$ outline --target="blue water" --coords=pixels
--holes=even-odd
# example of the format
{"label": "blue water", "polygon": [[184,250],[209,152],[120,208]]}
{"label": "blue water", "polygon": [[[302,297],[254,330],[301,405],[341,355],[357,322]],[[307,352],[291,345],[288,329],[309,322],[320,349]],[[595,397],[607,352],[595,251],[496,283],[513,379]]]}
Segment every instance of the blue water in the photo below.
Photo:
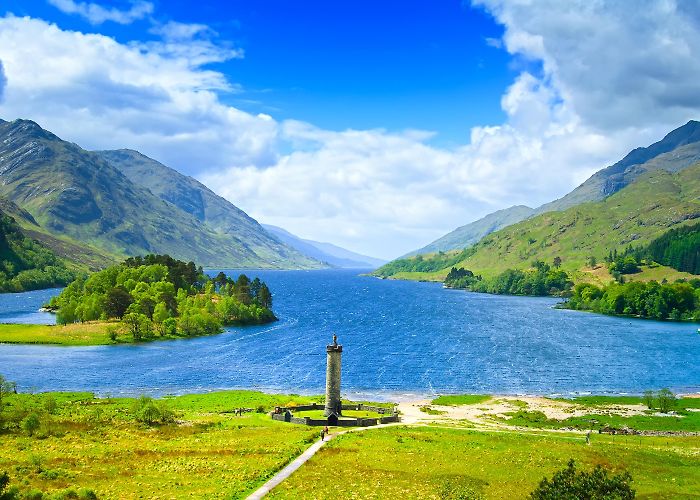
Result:
{"label": "blue water", "polygon": [[[696,332],[698,325],[617,318],[552,308],[557,299],[495,296],[443,289],[439,284],[393,281],[357,276],[355,271],[261,271],[247,274],[261,276],[274,292],[274,308],[281,321],[261,327],[231,328],[221,335],[138,345],[77,347],[0,345],[0,372],[24,390],[88,390],[103,394],[171,394],[234,388],[253,388],[274,392],[322,393],[325,381],[325,346],[336,332],[343,347],[343,393],[351,397],[400,398],[459,392],[522,394],[638,393],[667,386],[678,392],[700,392],[700,336]],[[54,291],[0,296],[0,320],[50,321],[51,316],[37,316],[37,309]]]}

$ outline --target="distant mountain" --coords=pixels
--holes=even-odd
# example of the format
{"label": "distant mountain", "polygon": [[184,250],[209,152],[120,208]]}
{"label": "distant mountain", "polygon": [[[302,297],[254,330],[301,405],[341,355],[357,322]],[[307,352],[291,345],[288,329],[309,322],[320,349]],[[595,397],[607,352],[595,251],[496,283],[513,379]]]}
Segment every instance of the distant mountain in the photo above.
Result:
{"label": "distant mountain", "polygon": [[267,267],[293,268],[313,268],[324,267],[321,262],[300,252],[292,246],[271,237],[258,222],[224,198],[217,195],[207,187],[192,177],[186,176],[136,151],[125,149],[94,152],[100,157],[120,171],[135,184],[146,188],[152,193],[167,202],[171,203],[222,235],[229,237],[235,242],[241,242],[240,252],[253,253]]}
{"label": "distant mountain", "polygon": [[551,211],[560,211],[583,203],[602,200],[630,184],[645,173],[661,170],[675,173],[700,161],[700,122],[692,120],[668,134],[661,140],[647,147],[635,148],[620,161],[597,172],[582,184],[563,197],[534,209],[523,206],[516,206],[495,212],[451,232],[423,248],[408,253],[405,257],[422,254],[461,249],[471,246],[488,234],[531,217]]}
{"label": "distant mountain", "polygon": [[521,221],[529,217],[534,213],[534,209],[523,205],[519,205],[497,211],[469,224],[462,226],[424,247],[409,253],[405,257],[414,255],[434,253],[440,251],[447,251],[461,249],[473,245],[487,235],[502,228]]}
{"label": "distant mountain", "polygon": [[243,214],[232,206],[236,216],[245,221],[245,229],[237,234],[231,226],[226,232],[218,230],[174,203],[161,198],[142,185],[134,182],[105,158],[110,155],[86,151],[77,145],[64,141],[30,120],[16,120],[12,122],[0,122],[0,193],[30,215],[36,226],[26,220],[20,224],[44,237],[43,241],[58,253],[74,246],[96,249],[84,252],[91,255],[100,254],[116,259],[129,255],[152,253],[166,253],[178,259],[191,260],[208,267],[258,267],[277,268],[312,267],[320,265],[273,239],[256,223],[244,219]]}
{"label": "distant mountain", "polygon": [[279,227],[270,225],[263,224],[264,228],[279,239],[279,240],[296,249],[303,254],[320,261],[327,263],[333,267],[346,268],[356,268],[373,269],[387,263],[385,261],[353,252],[329,243],[318,242],[311,240],[300,238]]}
{"label": "distant mountain", "polygon": [[633,182],[644,173],[660,170],[665,170],[669,172],[676,172],[700,161],[700,121],[691,121],[667,134],[663,139],[647,147],[642,147],[634,149],[618,162],[593,174],[589,179],[562,198],[541,206],[535,210],[535,215],[551,211],[563,210],[582,203],[601,200],[613,194]]}

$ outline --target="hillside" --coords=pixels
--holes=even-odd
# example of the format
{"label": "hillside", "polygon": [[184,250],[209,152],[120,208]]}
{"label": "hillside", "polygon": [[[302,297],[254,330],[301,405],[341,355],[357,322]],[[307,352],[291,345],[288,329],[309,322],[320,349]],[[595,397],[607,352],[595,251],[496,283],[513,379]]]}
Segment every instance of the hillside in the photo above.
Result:
{"label": "hillside", "polygon": [[136,151],[126,149],[94,152],[100,157],[119,170],[132,182],[147,189],[152,193],[167,202],[171,203],[222,235],[230,237],[235,241],[245,242],[244,248],[253,252],[259,259],[276,267],[313,268],[324,267],[318,260],[299,252],[293,247],[270,236],[259,223],[227,200],[217,195],[207,187],[192,177],[186,176]]}
{"label": "hillside", "polygon": [[[58,253],[69,253],[73,247],[91,247],[98,250],[87,254],[112,256],[111,261],[104,262],[101,267],[120,257],[151,253],[166,253],[183,260],[195,260],[208,267],[260,267],[275,268],[298,267],[303,259],[289,259],[285,253],[296,254],[275,242],[262,251],[248,232],[239,236],[219,232],[176,205],[155,195],[148,189],[135,183],[99,155],[62,140],[30,120],[17,120],[0,124],[0,193],[28,213],[38,226],[31,228],[29,223],[23,225]],[[258,225],[261,240],[271,240]],[[275,243],[283,251],[274,252]]]}
{"label": "hillside", "polygon": [[485,236],[495,231],[533,216],[552,211],[560,211],[583,203],[602,200],[630,184],[645,173],[661,170],[676,172],[700,161],[700,122],[692,120],[668,134],[661,140],[649,146],[634,149],[618,162],[597,172],[582,184],[560,199],[545,204],[535,209],[523,206],[516,206],[495,212],[451,232],[423,248],[410,252],[406,256],[461,249],[471,246]]}
{"label": "hillside", "polygon": [[694,164],[700,161],[700,121],[691,121],[667,134],[663,139],[647,147],[636,148],[626,155],[623,159],[612,165],[597,172],[582,184],[562,198],[541,206],[535,210],[535,215],[550,211],[563,210],[582,203],[601,200],[613,194],[633,182],[645,173],[660,170],[675,172]]}
{"label": "hillside", "polygon": [[534,209],[523,205],[519,205],[504,209],[494,212],[472,223],[462,226],[424,247],[409,253],[404,257],[420,254],[434,253],[440,251],[445,251],[461,249],[473,245],[487,235],[502,228],[521,221],[529,217],[534,213]]}
{"label": "hillside", "polygon": [[[643,174],[637,181],[602,201],[582,204],[560,212],[549,212],[507,227],[486,237],[466,252],[418,257],[404,260],[400,273],[394,272],[401,261],[396,261],[378,270],[375,274],[385,277],[400,277],[416,279],[443,279],[452,266],[463,267],[485,276],[493,276],[509,268],[520,269],[529,268],[535,259],[550,263],[558,256],[562,259],[562,269],[573,273],[575,280],[585,280],[584,267],[591,256],[600,261],[612,250],[622,250],[629,245],[641,246],[648,243],[671,229],[690,224],[700,216],[700,162],[691,167],[675,173],[660,170]],[[412,268],[429,268],[432,261],[447,263],[444,267],[426,272],[411,272]],[[450,259],[452,255],[460,257]]]}
{"label": "hillside", "polygon": [[[0,210],[0,292],[18,292],[66,285],[76,277],[75,271],[68,268],[64,262],[50,249],[41,243],[25,236],[13,217]],[[4,208],[11,204],[4,200],[1,204]]]}
{"label": "hillside", "polygon": [[294,248],[306,256],[339,268],[362,269],[376,268],[387,262],[385,261],[353,252],[329,243],[319,242],[307,239],[303,239],[296,236],[282,228],[271,225],[263,224],[263,227],[281,241]]}

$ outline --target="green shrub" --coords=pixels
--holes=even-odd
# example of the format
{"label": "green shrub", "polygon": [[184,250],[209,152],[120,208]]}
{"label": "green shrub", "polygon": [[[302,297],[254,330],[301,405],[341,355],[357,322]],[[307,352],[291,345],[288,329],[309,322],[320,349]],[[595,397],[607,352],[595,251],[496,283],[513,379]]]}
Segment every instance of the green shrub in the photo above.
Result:
{"label": "green shrub", "polygon": [[617,475],[609,476],[608,471],[597,465],[592,472],[576,471],[575,462],[571,459],[566,468],[555,473],[551,480],[544,478],[535,490],[528,497],[533,500],[577,500],[584,499],[597,500],[610,499],[625,500],[635,498],[635,491],[631,487],[632,477],[627,471]]}

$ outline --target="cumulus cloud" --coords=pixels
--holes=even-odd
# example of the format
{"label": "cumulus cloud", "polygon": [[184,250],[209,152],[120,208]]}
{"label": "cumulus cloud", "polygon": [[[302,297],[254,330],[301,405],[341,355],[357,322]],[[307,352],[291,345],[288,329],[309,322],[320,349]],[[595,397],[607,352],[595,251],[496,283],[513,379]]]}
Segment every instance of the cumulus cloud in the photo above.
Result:
{"label": "cumulus cloud", "polygon": [[275,147],[277,124],[266,116],[255,116],[221,104],[217,92],[236,90],[221,73],[201,68],[192,58],[146,50],[138,44],[125,45],[105,36],[63,30],[42,20],[9,16],[0,19],[0,54],[8,79],[0,111],[5,119],[30,118],[63,137],[92,149],[130,147],[141,151],[187,173],[195,173],[196,169],[229,167],[233,164],[253,164],[262,166],[275,162],[277,156]]}
{"label": "cumulus cloud", "polygon": [[137,20],[142,19],[152,13],[154,8],[152,2],[142,1],[132,1],[129,9],[125,10],[121,10],[116,8],[106,8],[96,3],[84,2],[77,2],[73,0],[48,0],[48,2],[63,12],[69,14],[75,14],[84,18],[92,24],[97,25],[110,21],[122,24],[129,24]]}
{"label": "cumulus cloud", "polygon": [[689,49],[700,45],[700,10],[690,2],[676,4],[670,0],[632,3],[478,0],[477,7],[487,9],[504,28],[502,40],[483,42],[510,53],[521,69],[500,100],[507,120],[466,131],[464,145],[443,149],[430,145],[431,131],[346,130],[333,132],[294,120],[279,122],[266,115],[251,115],[221,102],[219,94],[242,90],[221,73],[204,68],[205,63],[241,57],[243,53],[221,43],[209,26],[173,22],[152,27],[160,42],[121,44],[105,36],[67,31],[37,19],[7,17],[0,20],[0,56],[8,79],[0,111],[4,118],[30,117],[65,138],[93,149],[131,147],[200,179],[259,220],[281,226],[304,237],[332,242],[372,255],[392,258],[425,244],[452,229],[501,208],[520,203],[536,206],[566,193],[593,172],[617,160],[634,147],[652,142],[700,112],[695,83],[700,75],[700,63]]}
{"label": "cumulus cloud", "polygon": [[7,79],[5,75],[4,68],[4,67],[1,60],[0,61],[0,103],[2,103],[4,94],[4,91],[7,84]]}

